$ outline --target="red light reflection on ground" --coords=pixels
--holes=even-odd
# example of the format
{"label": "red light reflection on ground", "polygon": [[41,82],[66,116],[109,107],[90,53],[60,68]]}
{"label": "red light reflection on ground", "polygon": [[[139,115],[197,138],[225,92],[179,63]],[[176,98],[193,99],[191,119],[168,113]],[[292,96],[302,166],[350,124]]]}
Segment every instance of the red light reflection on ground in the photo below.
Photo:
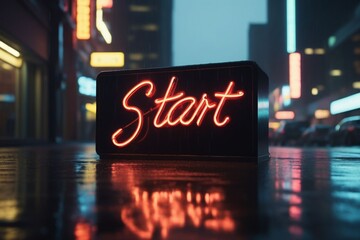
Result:
{"label": "red light reflection on ground", "polygon": [[92,233],[93,227],[88,223],[81,220],[75,224],[74,233],[75,239],[80,240],[88,240],[92,239]]}
{"label": "red light reflection on ground", "polygon": [[132,232],[139,237],[148,239],[153,236],[155,229],[160,229],[161,237],[167,238],[171,229],[178,228],[182,228],[186,226],[191,226],[197,228],[203,227],[209,230],[216,231],[231,232],[235,230],[235,223],[230,212],[222,209],[223,194],[219,192],[210,192],[202,193],[190,191],[183,192],[179,189],[167,191],[155,191],[151,193],[136,187],[132,190],[133,202],[121,209],[121,219]]}
{"label": "red light reflection on ground", "polygon": [[[302,151],[292,151],[291,156],[285,151],[280,153],[278,156],[281,160],[275,164],[275,171],[276,179],[274,183],[275,193],[275,197],[281,199],[289,204],[288,209],[289,216],[291,220],[296,222],[301,221],[302,215],[302,199],[301,195],[302,187],[302,181],[301,177],[302,173],[302,169],[298,161],[288,161],[287,158],[296,159],[301,159],[302,155]],[[303,229],[299,229],[291,225],[291,229],[288,230],[297,233],[301,233]]]}
{"label": "red light reflection on ground", "polygon": [[[131,197],[129,202],[123,205],[120,210],[120,218],[128,229],[139,238],[150,239],[157,233],[161,234],[161,238],[169,238],[171,230],[186,228],[200,228],[209,230],[209,231],[230,233],[235,231],[236,227],[235,221],[232,216],[231,212],[224,207],[225,194],[219,189],[211,189],[207,191],[194,191],[189,185],[185,188],[164,186],[165,190],[159,189],[153,189],[150,187],[141,187],[143,173],[138,171],[130,165],[116,163],[112,165],[112,174],[111,178],[113,183],[121,192],[127,191]],[[161,174],[152,172],[153,175]]]}

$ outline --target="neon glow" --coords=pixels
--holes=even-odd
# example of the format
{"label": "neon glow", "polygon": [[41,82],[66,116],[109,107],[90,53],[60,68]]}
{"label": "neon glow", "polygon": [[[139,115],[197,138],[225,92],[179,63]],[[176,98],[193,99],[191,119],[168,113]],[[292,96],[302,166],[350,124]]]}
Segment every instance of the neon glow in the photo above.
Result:
{"label": "neon glow", "polygon": [[[163,97],[154,99],[155,107],[152,109],[157,109],[153,122],[154,127],[158,128],[175,126],[178,125],[188,126],[194,123],[200,127],[206,115],[211,109],[215,110],[213,114],[213,123],[218,127],[225,127],[231,120],[229,116],[222,116],[222,110],[228,100],[236,100],[240,98],[244,95],[243,91],[234,91],[234,82],[230,81],[225,91],[223,92],[215,92],[213,96],[219,100],[216,102],[209,100],[207,92],[202,94],[200,100],[198,100],[194,97],[190,96],[185,96],[185,92],[179,92],[175,93],[177,78],[173,76],[170,80],[168,87]],[[129,105],[129,101],[133,95],[143,87],[147,87],[146,96],[150,98],[153,96],[156,90],[154,84],[149,80],[144,80],[132,88],[125,96],[122,102],[124,108],[128,111],[134,112],[137,114],[137,118],[128,125],[115,131],[112,136],[112,140],[113,144],[119,147],[124,147],[130,143],[139,135],[143,125],[144,119],[144,113],[136,106]],[[137,126],[134,132],[127,140],[119,141],[119,137],[123,132],[126,127],[137,122]],[[168,105],[172,102],[171,106]]]}
{"label": "neon glow", "polygon": [[96,114],[96,102],[92,103],[86,103],[85,105],[85,109],[89,112],[94,113],[92,114]]}
{"label": "neon glow", "polygon": [[136,129],[132,135],[131,134],[130,138],[124,141],[120,142],[117,141],[118,136],[123,132],[123,128],[118,129],[112,136],[112,141],[115,145],[119,147],[123,147],[129,144],[133,139],[137,137],[140,132],[141,129],[143,124],[143,115],[142,111],[138,108],[133,106],[129,106],[128,103],[128,99],[137,91],[141,88],[147,85],[148,85],[148,89],[146,92],[146,97],[150,97],[155,93],[155,89],[153,84],[151,81],[147,81],[145,80],[138,84],[128,92],[125,96],[123,100],[123,105],[126,110],[136,112],[138,116],[138,124]]}
{"label": "neon glow", "polygon": [[331,47],[332,47],[336,44],[337,40],[335,36],[330,36],[328,40],[328,46]]}
{"label": "neon glow", "polygon": [[96,96],[96,82],[94,79],[87,77],[82,76],[78,78],[79,91],[80,93],[81,94],[94,97]]}
{"label": "neon glow", "polygon": [[281,93],[283,102],[283,106],[285,106],[285,107],[290,105],[291,103],[290,87],[289,85],[286,85],[282,87]]}
{"label": "neon glow", "polygon": [[292,111],[279,111],[275,113],[275,118],[279,120],[290,120],[295,118],[295,113]]}
{"label": "neon glow", "polygon": [[122,52],[92,52],[90,56],[90,65],[93,67],[123,67],[125,63],[124,57],[124,53]]}
{"label": "neon glow", "polygon": [[23,60],[22,62],[22,58],[18,57],[20,58],[14,56],[7,51],[5,51],[2,49],[0,49],[0,59],[13,66],[19,68],[21,67]]}
{"label": "neon glow", "polygon": [[269,122],[269,123],[268,127],[274,129],[278,129],[280,126],[280,122]]}
{"label": "neon glow", "polygon": [[290,94],[291,98],[300,98],[301,96],[301,57],[300,53],[292,53],[290,54],[289,55],[289,76]]}
{"label": "neon glow", "polygon": [[349,111],[353,110],[358,109],[360,108],[360,93],[356,93],[358,94],[351,95],[347,97],[333,101],[330,105],[330,111],[332,115],[333,115]]}
{"label": "neon glow", "polygon": [[1,48],[9,53],[15,57],[20,57],[20,52],[8,45],[2,41],[0,39],[0,48]]}
{"label": "neon glow", "polygon": [[91,11],[90,6],[90,0],[77,0],[77,5],[76,20],[77,24],[76,31],[76,35],[77,39],[82,40],[86,40],[90,39],[91,34],[90,25],[90,15]]}
{"label": "neon glow", "polygon": [[112,36],[106,24],[103,19],[103,8],[102,1],[97,1],[96,18],[96,27],[103,37],[105,41],[107,44],[111,44],[112,40]]}
{"label": "neon glow", "polygon": [[103,8],[112,8],[113,6],[113,0],[97,0],[97,5],[102,7]]}
{"label": "neon glow", "polygon": [[292,53],[296,51],[296,0],[287,0],[286,4],[287,14],[287,51],[288,53]]}

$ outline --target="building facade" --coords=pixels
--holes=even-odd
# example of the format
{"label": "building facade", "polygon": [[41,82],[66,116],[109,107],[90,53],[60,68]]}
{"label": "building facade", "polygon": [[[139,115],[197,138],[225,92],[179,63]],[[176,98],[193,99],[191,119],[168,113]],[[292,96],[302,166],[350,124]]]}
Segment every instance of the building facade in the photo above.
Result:
{"label": "building facade", "polygon": [[[172,1],[159,0],[150,2],[138,1],[90,0],[58,0],[54,1],[36,0],[15,0],[3,2],[0,12],[0,145],[43,142],[55,142],[81,140],[94,140],[95,134],[96,98],[96,76],[101,71],[171,66],[171,53]],[[104,61],[108,63],[115,59],[108,58],[108,53],[118,53],[116,60],[121,62],[116,65],[109,64],[95,65]],[[105,53],[105,58],[93,58],[93,53]]]}
{"label": "building facade", "polygon": [[[256,24],[250,27],[250,43],[249,58],[262,64],[264,69],[268,73],[270,82],[270,119],[275,122],[282,119],[276,119],[276,111],[291,111],[295,113],[295,119],[298,119],[335,124],[337,120],[330,112],[330,104],[343,86],[352,84],[352,80],[346,80],[341,78],[352,79],[357,78],[353,75],[339,76],[336,70],[340,70],[334,62],[341,63],[343,67],[356,65],[350,52],[356,51],[354,45],[347,50],[347,45],[329,47],[328,43],[332,36],[354,19],[354,13],[359,1],[315,1],[307,0],[303,1],[289,0],[278,1],[268,0],[268,23],[260,28]],[[300,96],[292,97],[289,90],[292,72],[290,56],[292,52],[299,56],[299,77],[300,81],[297,86]],[[317,117],[316,110],[329,113],[325,116]],[[261,54],[257,49],[261,49],[266,54]],[[289,52],[289,42],[293,49]],[[289,34],[292,30],[292,34],[289,41]],[[265,44],[267,49],[261,46]],[[266,39],[266,44],[262,39]]]}

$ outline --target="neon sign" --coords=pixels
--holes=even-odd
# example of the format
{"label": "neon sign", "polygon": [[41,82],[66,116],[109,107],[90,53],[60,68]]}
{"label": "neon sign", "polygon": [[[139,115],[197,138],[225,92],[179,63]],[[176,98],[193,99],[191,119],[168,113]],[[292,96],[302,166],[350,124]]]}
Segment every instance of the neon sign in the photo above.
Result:
{"label": "neon sign", "polygon": [[76,23],[77,21],[76,35],[79,40],[86,40],[90,39],[91,35],[90,25],[91,19],[91,13],[90,0],[77,0]]}
{"label": "neon sign", "polygon": [[[191,96],[187,97],[182,97],[186,94],[182,91],[174,95],[175,87],[176,77],[172,77],[164,97],[155,99],[155,101],[157,112],[154,119],[153,124],[156,128],[168,127],[180,124],[184,126],[187,126],[193,123],[196,117],[196,125],[200,126],[207,112],[212,108],[216,109],[213,116],[214,125],[218,127],[222,127],[228,124],[230,120],[230,116],[226,116],[222,121],[220,119],[221,111],[227,100],[238,99],[245,94],[241,91],[232,94],[234,82],[229,82],[227,89],[223,92],[215,92],[214,97],[219,98],[219,102],[210,104],[206,93],[202,94],[201,100],[197,102],[195,98]],[[137,127],[129,139],[120,142],[116,139],[123,133],[123,128],[118,129],[112,136],[112,140],[113,144],[119,147],[124,147],[134,140],[139,134],[142,128],[144,115],[142,111],[135,106],[128,105],[129,100],[137,91],[143,87],[147,87],[146,96],[151,98],[155,92],[154,84],[150,81],[146,80],[141,82],[131,89],[125,96],[123,100],[123,106],[126,110],[136,112],[137,116]],[[166,104],[173,101],[176,101],[171,107],[165,115],[163,110],[166,108]],[[181,113],[175,118],[176,110],[180,109],[184,108]],[[162,115],[164,119],[160,119]]]}
{"label": "neon sign", "polygon": [[155,69],[102,72],[97,78],[97,151],[100,156],[129,155],[167,156],[171,155],[182,156],[188,155],[256,158],[268,156],[267,138],[268,120],[268,81],[266,76],[253,62],[228,63]]}

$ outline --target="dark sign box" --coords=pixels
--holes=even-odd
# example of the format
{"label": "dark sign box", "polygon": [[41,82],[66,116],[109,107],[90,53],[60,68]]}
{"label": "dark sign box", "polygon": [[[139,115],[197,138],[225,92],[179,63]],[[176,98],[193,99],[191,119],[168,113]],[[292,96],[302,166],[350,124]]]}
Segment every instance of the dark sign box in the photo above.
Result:
{"label": "dark sign box", "polygon": [[160,158],[165,157],[175,158],[191,156],[191,157],[222,158],[256,162],[269,157],[268,148],[268,79],[266,75],[253,61],[236,62],[138,70],[111,71],[99,73],[97,80],[96,150],[102,159],[116,156],[145,158],[150,157]]}

